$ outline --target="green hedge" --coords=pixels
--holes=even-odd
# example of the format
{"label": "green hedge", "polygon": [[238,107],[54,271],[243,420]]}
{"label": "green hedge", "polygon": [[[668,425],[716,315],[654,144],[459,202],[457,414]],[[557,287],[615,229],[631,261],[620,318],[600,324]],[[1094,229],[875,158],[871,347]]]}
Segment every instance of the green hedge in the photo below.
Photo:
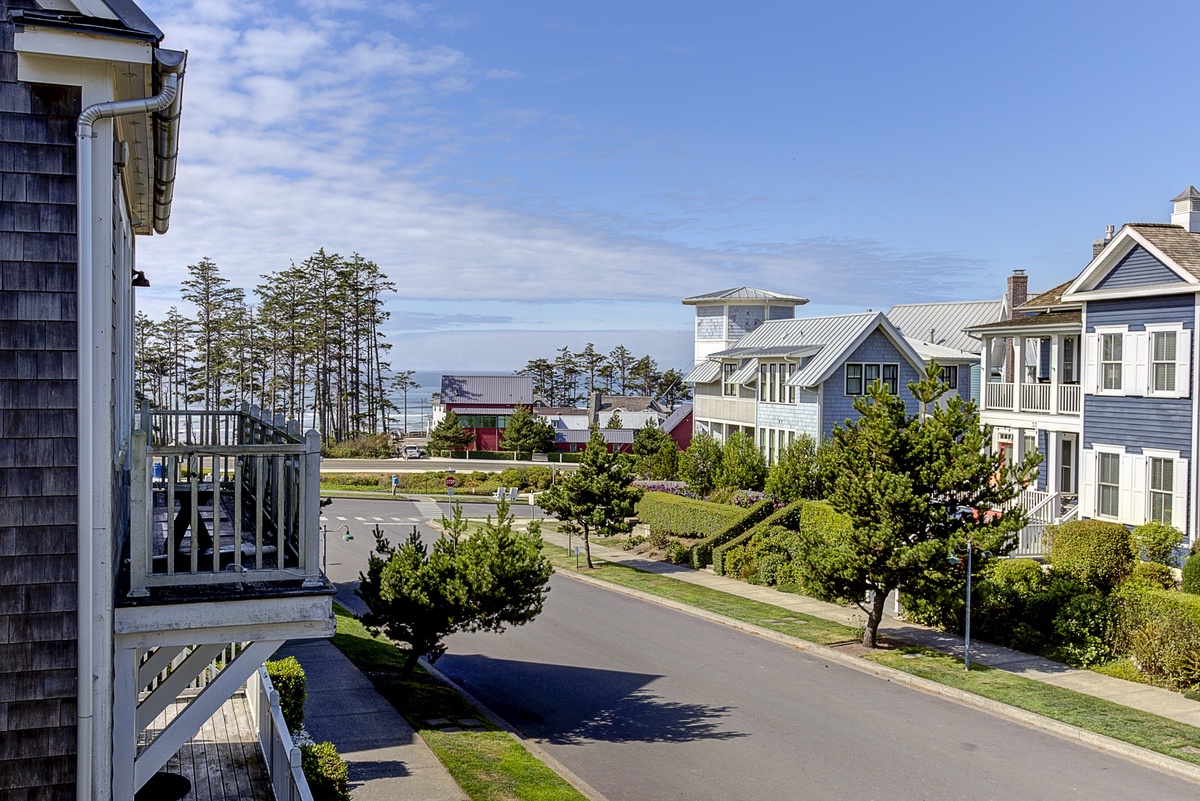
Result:
{"label": "green hedge", "polygon": [[748,510],[734,506],[705,502],[657,492],[645,492],[636,507],[635,513],[640,522],[646,525],[652,534],[694,538],[705,538],[724,531],[747,515]]}
{"label": "green hedge", "polygon": [[748,531],[769,517],[774,510],[774,503],[769,500],[763,500],[754,505],[743,518],[730,525],[724,530],[708,536],[692,547],[691,552],[691,563],[693,568],[698,570],[703,568],[712,560],[714,548]]}
{"label": "green hedge", "polygon": [[290,656],[280,660],[268,661],[264,664],[272,684],[279,695],[281,711],[290,732],[294,732],[302,728],[305,720],[306,682],[305,671],[297,659]]}
{"label": "green hedge", "polygon": [[1182,588],[1185,592],[1197,595],[1200,595],[1200,552],[1189,556],[1183,567],[1182,576]]}
{"label": "green hedge", "polygon": [[351,801],[348,779],[348,766],[338,753],[333,743],[329,742],[300,746],[301,754],[301,767],[313,796],[314,801]]}
{"label": "green hedge", "polygon": [[1090,588],[1106,594],[1131,574],[1135,563],[1134,541],[1129,529],[1119,524],[1095,520],[1077,520],[1050,528],[1051,543],[1049,561],[1056,572],[1074,577]]}
{"label": "green hedge", "polygon": [[1156,683],[1179,689],[1200,686],[1200,597],[1180,591],[1157,589],[1131,584],[1120,589],[1115,596],[1118,616],[1119,650],[1128,655],[1137,667]]}
{"label": "green hedge", "polygon": [[752,528],[713,549],[712,556],[713,571],[719,575],[725,575],[724,566],[724,556],[730,549],[746,543],[755,533],[774,526],[779,526],[796,531],[800,524],[804,505],[810,501],[798,500],[776,511]]}

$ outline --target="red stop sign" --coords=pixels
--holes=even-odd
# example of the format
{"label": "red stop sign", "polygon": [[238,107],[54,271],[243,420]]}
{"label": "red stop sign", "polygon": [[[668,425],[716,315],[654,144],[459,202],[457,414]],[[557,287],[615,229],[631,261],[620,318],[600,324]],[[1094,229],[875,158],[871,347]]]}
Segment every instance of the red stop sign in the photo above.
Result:
{"label": "red stop sign", "polygon": [[447,476],[444,482],[446,487],[451,488],[455,487],[458,483],[456,478],[453,476]]}

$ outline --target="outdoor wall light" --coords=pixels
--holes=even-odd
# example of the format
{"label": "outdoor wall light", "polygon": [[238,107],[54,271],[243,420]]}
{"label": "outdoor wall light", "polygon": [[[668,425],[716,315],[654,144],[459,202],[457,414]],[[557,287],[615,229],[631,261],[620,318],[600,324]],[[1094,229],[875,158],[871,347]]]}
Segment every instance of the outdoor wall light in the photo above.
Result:
{"label": "outdoor wall light", "polygon": [[139,288],[147,288],[151,286],[150,282],[145,276],[144,271],[134,270],[132,276],[131,286]]}

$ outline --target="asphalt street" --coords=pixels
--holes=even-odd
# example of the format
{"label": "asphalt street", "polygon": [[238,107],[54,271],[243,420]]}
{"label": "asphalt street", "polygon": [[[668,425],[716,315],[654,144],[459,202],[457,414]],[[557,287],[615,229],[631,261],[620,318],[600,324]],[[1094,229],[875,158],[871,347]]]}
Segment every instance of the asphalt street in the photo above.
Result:
{"label": "asphalt street", "polygon": [[[1198,798],[1195,785],[999,718],[845,668],[760,638],[607,590],[555,576],[543,615],[531,623],[501,634],[454,635],[437,666],[611,800],[688,799],[722,801],[741,799],[962,799],[1029,800],[1154,798],[1158,801]],[[350,589],[374,540],[367,533],[374,523],[406,534],[422,511],[410,503],[337,501],[323,513],[356,535],[349,543],[330,535],[329,575],[341,588]]]}

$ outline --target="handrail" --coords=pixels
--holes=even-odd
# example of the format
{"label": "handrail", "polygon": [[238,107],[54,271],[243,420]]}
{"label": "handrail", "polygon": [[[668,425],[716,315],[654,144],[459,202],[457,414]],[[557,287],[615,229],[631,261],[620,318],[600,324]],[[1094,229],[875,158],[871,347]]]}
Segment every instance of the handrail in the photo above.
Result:
{"label": "handrail", "polygon": [[276,801],[313,801],[313,796],[301,767],[301,753],[287,729],[279,701],[279,694],[273,686],[264,665],[259,668],[247,683],[246,695],[258,735],[258,740]]}
{"label": "handrail", "polygon": [[319,557],[319,501],[320,435],[314,430],[301,435],[299,425],[245,404],[240,411],[141,410],[141,423],[131,438],[130,597],[146,597],[150,587],[302,580],[307,587],[321,584]]}

